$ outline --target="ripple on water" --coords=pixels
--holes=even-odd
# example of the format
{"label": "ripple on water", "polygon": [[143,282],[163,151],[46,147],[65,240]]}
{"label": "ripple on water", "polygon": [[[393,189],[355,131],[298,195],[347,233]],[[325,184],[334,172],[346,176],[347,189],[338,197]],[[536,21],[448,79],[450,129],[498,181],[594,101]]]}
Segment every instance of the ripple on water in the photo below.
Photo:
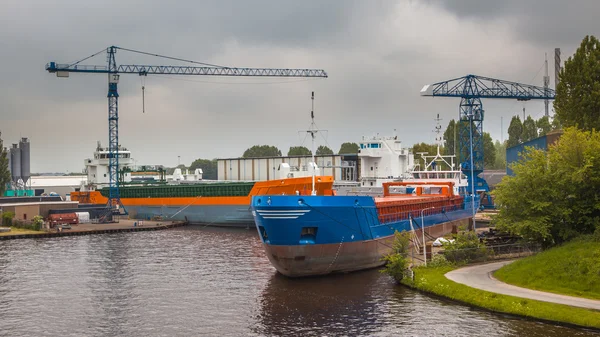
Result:
{"label": "ripple on water", "polygon": [[0,336],[177,336],[200,335],[218,336],[263,335],[286,336],[294,335],[445,336],[600,336],[596,333],[506,317],[478,310],[421,294],[393,284],[389,279],[375,270],[321,278],[289,279],[277,274],[265,256],[256,233],[251,230],[215,229],[192,226],[173,230],[31,240],[13,240],[0,243]]}

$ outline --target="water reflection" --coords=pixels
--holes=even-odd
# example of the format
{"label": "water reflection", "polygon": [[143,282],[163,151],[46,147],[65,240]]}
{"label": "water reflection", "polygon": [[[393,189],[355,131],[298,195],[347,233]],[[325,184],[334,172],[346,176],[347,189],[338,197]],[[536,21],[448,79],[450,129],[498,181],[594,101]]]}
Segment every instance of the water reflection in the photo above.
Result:
{"label": "water reflection", "polygon": [[375,270],[318,278],[290,279],[276,273],[270,264],[254,231],[192,227],[165,231],[0,242],[0,336],[248,336],[352,335],[369,336],[408,335],[413,336],[558,336],[600,336],[596,333],[511,318],[478,310],[421,294],[393,284],[389,278]]}
{"label": "water reflection", "polygon": [[335,276],[301,279],[291,279],[276,273],[272,275],[262,294],[260,302],[261,308],[260,318],[262,322],[261,328],[257,332],[269,335],[313,335],[334,334],[368,335],[377,330],[378,300],[372,295],[372,290],[376,288],[380,275],[376,272],[368,271]]}

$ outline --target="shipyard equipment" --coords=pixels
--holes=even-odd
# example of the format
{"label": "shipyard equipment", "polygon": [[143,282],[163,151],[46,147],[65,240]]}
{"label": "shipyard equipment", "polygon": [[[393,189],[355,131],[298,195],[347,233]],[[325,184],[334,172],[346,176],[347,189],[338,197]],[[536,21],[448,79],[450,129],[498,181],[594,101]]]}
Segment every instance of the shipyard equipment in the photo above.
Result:
{"label": "shipyard equipment", "polygon": [[[121,74],[135,74],[141,76],[152,75],[191,75],[244,77],[248,76],[261,77],[314,77],[327,78],[325,70],[311,69],[244,68],[228,67],[181,59],[113,46],[71,64],[60,64],[56,62],[49,62],[44,69],[51,73],[56,73],[57,77],[68,77],[70,73],[108,74],[108,102],[109,146],[109,189],[108,206],[114,213],[127,214],[120,200],[118,173],[119,164],[118,135],[118,93],[117,88]],[[154,65],[117,65],[115,56],[118,50],[163,58],[193,64],[193,66]],[[79,64],[90,58],[106,51],[108,65],[85,65]]]}
{"label": "shipyard equipment", "polygon": [[484,164],[483,139],[483,128],[484,112],[481,98],[515,99],[520,101],[537,100],[550,100],[555,98],[555,91],[547,87],[541,87],[513,82],[474,75],[468,75],[462,77],[429,85],[425,85],[421,91],[421,96],[446,97],[454,97],[461,98],[459,109],[459,121],[465,127],[459,128],[460,132],[458,139],[461,164],[461,169],[468,178],[469,184],[469,190],[473,191],[486,196],[487,200],[487,206],[492,207],[492,203],[487,182],[479,174],[483,172]]}

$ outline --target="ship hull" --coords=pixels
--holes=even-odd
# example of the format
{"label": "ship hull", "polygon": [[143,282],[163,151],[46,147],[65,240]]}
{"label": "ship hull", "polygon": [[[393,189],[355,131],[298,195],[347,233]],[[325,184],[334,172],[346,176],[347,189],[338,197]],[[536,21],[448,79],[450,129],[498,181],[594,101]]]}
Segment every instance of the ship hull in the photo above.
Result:
{"label": "ship hull", "polygon": [[[296,277],[317,276],[338,273],[344,273],[384,266],[385,262],[382,257],[392,252],[394,236],[390,235],[386,237],[365,241],[331,244],[295,246],[277,246],[263,243],[263,247],[271,263],[279,273],[289,277]],[[459,226],[469,224],[469,219],[460,219],[426,227],[426,234],[438,237],[450,233]],[[414,230],[416,236],[421,235],[421,229]]]}
{"label": "ship hull", "polygon": [[303,197],[287,196],[253,196],[252,205],[253,216],[265,250],[271,263],[281,274],[291,277],[313,276],[333,273],[348,272],[378,267],[384,264],[383,257],[391,252],[395,232],[410,231],[414,230],[416,235],[421,235],[420,227],[423,223],[426,233],[433,236],[441,236],[450,232],[462,224],[467,224],[472,213],[469,202],[462,203],[461,207],[449,208],[443,212],[426,214],[421,218],[411,216],[404,220],[380,224],[378,210],[374,198],[366,196],[340,196],[330,197],[308,196]]}
{"label": "ship hull", "polygon": [[[170,186],[134,186],[122,187],[120,200],[132,219],[147,220],[159,218],[172,221],[184,221],[194,224],[201,224],[209,226],[234,227],[241,227],[245,228],[254,226],[254,222],[250,207],[251,197],[257,195],[273,194],[282,195],[308,195],[312,186],[312,177],[297,177],[251,183],[251,189],[247,195],[217,195],[222,192],[236,193],[241,194],[241,190],[228,189],[228,185],[247,187],[248,184],[211,183],[194,185]],[[99,191],[71,192],[71,200],[82,203],[104,205],[108,204],[108,198]],[[333,177],[327,176],[317,176],[315,186],[318,195],[332,195]]]}
{"label": "ship hull", "polygon": [[212,226],[229,227],[244,227],[242,228],[254,227],[254,221],[248,205],[197,205],[189,206],[184,209],[185,205],[181,206],[136,206],[130,205],[126,208],[133,219],[148,220],[159,217],[164,220],[173,221],[184,221],[193,224],[199,224]]}

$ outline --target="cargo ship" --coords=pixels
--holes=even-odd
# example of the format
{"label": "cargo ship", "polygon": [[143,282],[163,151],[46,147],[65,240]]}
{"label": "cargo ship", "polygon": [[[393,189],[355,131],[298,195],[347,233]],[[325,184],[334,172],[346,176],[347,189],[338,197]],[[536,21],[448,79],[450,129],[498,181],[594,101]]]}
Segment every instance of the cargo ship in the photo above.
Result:
{"label": "cargo ship", "polygon": [[468,194],[467,179],[460,170],[455,169],[453,159],[448,161],[446,156],[439,155],[439,148],[436,156],[424,156],[424,165],[411,172],[411,177],[401,182],[383,182],[383,197],[361,195],[353,196],[344,195],[328,196],[261,195],[252,197],[251,207],[257,229],[269,260],[279,273],[291,277],[311,276],[353,271],[377,267],[384,264],[382,257],[391,252],[395,232],[416,231],[420,237],[423,229],[431,236],[441,236],[451,231],[453,226],[466,224],[479,207],[479,196]]}
{"label": "cargo ship", "polygon": [[[295,177],[289,178],[289,167],[283,167],[280,171],[283,178],[256,182],[235,182],[202,180],[202,171],[197,168],[193,174],[183,174],[178,168],[170,181],[165,180],[164,169],[147,166],[140,170],[131,169],[131,153],[126,148],[120,148],[119,154],[120,158],[119,176],[123,184],[120,188],[120,198],[130,218],[144,220],[158,219],[172,221],[186,221],[190,223],[219,226],[250,227],[255,225],[249,206],[252,196],[269,194],[286,195],[304,195],[312,193],[313,175],[318,174],[319,169],[313,164],[306,176],[299,176],[297,171]],[[93,159],[85,159],[88,182],[79,191],[70,193],[70,199],[85,204],[107,205],[108,201],[108,149],[103,147],[98,143]],[[332,195],[333,177],[327,176],[315,176],[315,191],[319,195]]]}

